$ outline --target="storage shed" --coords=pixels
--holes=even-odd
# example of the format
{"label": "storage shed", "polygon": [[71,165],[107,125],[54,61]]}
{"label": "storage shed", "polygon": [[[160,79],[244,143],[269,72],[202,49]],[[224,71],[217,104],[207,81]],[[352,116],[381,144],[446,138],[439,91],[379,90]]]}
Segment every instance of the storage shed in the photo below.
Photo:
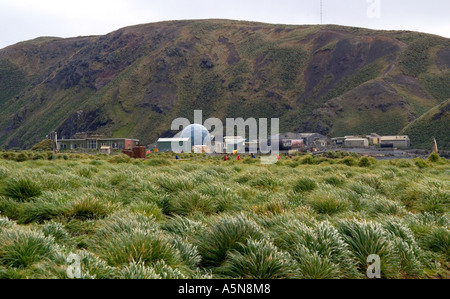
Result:
{"label": "storage shed", "polygon": [[369,147],[369,140],[365,138],[346,138],[344,142],[344,146],[347,148],[365,148]]}
{"label": "storage shed", "polygon": [[410,146],[410,138],[407,136],[382,136],[380,139],[380,143],[381,147],[385,147],[402,148],[409,148]]}

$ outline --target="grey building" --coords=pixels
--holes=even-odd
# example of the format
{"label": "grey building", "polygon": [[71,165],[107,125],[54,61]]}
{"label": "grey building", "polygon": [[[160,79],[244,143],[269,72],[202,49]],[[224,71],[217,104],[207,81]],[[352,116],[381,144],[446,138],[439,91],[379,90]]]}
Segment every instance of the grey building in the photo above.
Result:
{"label": "grey building", "polygon": [[[191,153],[192,151],[192,147],[190,138],[160,138],[157,142],[157,148],[159,152],[176,152]],[[174,148],[174,144],[175,146],[177,149]]]}
{"label": "grey building", "polygon": [[388,147],[394,148],[398,148],[402,149],[411,147],[410,146],[410,138],[407,136],[383,136],[379,138],[380,140],[380,146],[383,147],[390,148]]}
{"label": "grey building", "polygon": [[91,138],[77,139],[61,139],[57,141],[57,147],[58,151],[72,150],[76,151],[91,150],[99,150],[103,147],[109,147],[112,149],[121,149],[119,150],[127,149],[131,149],[139,143],[139,139],[119,138],[111,138],[89,137]]}
{"label": "grey building", "polygon": [[324,148],[328,146],[329,140],[326,136],[316,133],[283,133],[270,137],[272,143],[277,141],[280,145],[280,149],[284,150],[294,148],[302,148],[306,149],[315,148]]}

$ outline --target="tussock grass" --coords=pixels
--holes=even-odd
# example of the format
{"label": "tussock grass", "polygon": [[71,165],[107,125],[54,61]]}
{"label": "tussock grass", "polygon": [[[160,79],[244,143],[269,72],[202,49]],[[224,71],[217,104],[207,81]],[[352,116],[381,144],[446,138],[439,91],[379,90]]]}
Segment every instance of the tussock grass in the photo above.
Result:
{"label": "tussock grass", "polygon": [[316,211],[320,214],[326,214],[331,215],[340,213],[345,211],[350,208],[350,204],[348,200],[339,192],[336,190],[323,188],[325,189],[318,189],[310,194],[306,202]]}
{"label": "tussock grass", "polygon": [[22,269],[27,268],[43,260],[49,259],[53,259],[57,250],[53,239],[45,236],[44,233],[27,230],[17,229],[19,230],[14,230],[2,231],[0,235],[0,264],[9,267]]}
{"label": "tussock grass", "polygon": [[67,205],[56,202],[48,201],[44,199],[41,199],[32,203],[26,203],[17,208],[19,212],[16,216],[17,220],[20,224],[39,223],[43,223],[51,220],[56,219],[61,216],[66,215],[68,211]]}
{"label": "tussock grass", "polygon": [[448,179],[450,165],[440,158],[382,161],[364,160],[358,156],[329,153],[319,156],[305,155],[283,160],[275,165],[260,165],[258,159],[224,162],[222,157],[187,154],[180,155],[181,161],[176,161],[171,154],[152,154],[144,161],[118,156],[68,155],[68,160],[42,152],[43,159],[34,160],[36,153],[23,153],[28,159],[17,163],[18,153],[3,153],[9,160],[0,159],[0,278],[67,278],[68,255],[73,252],[81,258],[82,278],[111,279],[276,278],[341,279],[366,277],[368,255],[377,254],[382,258],[382,278],[446,278],[449,274],[449,206],[450,183]]}
{"label": "tussock grass", "polygon": [[373,254],[379,255],[382,261],[381,270],[385,278],[399,278],[399,273],[400,265],[399,256],[395,254],[395,250],[392,245],[390,235],[382,228],[381,224],[372,222],[341,221],[338,226],[339,231],[355,256],[360,270],[363,271],[367,266],[367,257]]}
{"label": "tussock grass", "polygon": [[208,215],[214,213],[218,211],[217,202],[210,196],[195,192],[197,191],[189,192],[184,191],[178,193],[174,198],[174,199],[171,203],[171,213],[174,214],[185,216],[191,215],[197,213]]}
{"label": "tussock grass", "polygon": [[344,239],[333,225],[327,221],[320,224],[315,228],[296,220],[283,223],[278,229],[274,230],[279,233],[274,237],[279,247],[289,252],[298,264],[298,270],[302,278],[313,279],[342,278],[356,278],[360,277],[355,267],[354,256]]}
{"label": "tussock grass", "polygon": [[317,186],[316,182],[312,179],[308,178],[302,178],[296,182],[293,188],[294,192],[300,193],[314,190]]}
{"label": "tussock grass", "polygon": [[193,189],[195,185],[192,179],[187,177],[178,177],[166,175],[161,175],[163,176],[158,177],[156,181],[156,182],[163,190],[167,192],[172,193],[179,191],[188,191]]}
{"label": "tussock grass", "polygon": [[6,181],[3,186],[0,190],[0,195],[11,198],[18,201],[22,202],[31,200],[41,195],[42,194],[42,190],[39,184],[27,177],[21,177],[19,178],[12,178]]}
{"label": "tussock grass", "polygon": [[146,266],[145,263],[141,262],[133,262],[129,264],[129,265],[122,268],[118,275],[120,279],[139,280],[158,279],[162,279],[162,277],[158,274],[156,272],[154,268]]}
{"label": "tussock grass", "polygon": [[424,245],[433,252],[442,253],[448,261],[450,258],[450,230],[447,228],[442,228],[444,227],[440,228],[437,228],[433,230],[429,236],[424,239]]}
{"label": "tussock grass", "polygon": [[8,175],[8,170],[4,168],[0,168],[0,180],[1,180],[7,177]]}
{"label": "tussock grass", "polygon": [[94,251],[111,266],[120,266],[125,265],[131,262],[141,262],[150,265],[162,260],[171,265],[179,265],[181,262],[181,258],[178,251],[175,248],[164,236],[157,234],[153,234],[143,231],[135,230],[131,233],[118,233],[111,235],[108,239],[102,240],[94,247]]}
{"label": "tussock grass", "polygon": [[211,223],[207,231],[200,233],[196,242],[200,254],[202,257],[201,265],[208,267],[216,267],[224,262],[230,250],[239,249],[240,243],[245,243],[250,238],[257,239],[263,237],[263,232],[255,222],[242,215],[238,215],[238,217],[224,216]]}
{"label": "tussock grass", "polygon": [[110,203],[94,197],[87,196],[83,196],[83,197],[76,199],[68,209],[66,216],[70,218],[84,220],[100,219],[107,216],[114,211],[115,206]]}
{"label": "tussock grass", "polygon": [[249,279],[272,279],[295,278],[295,272],[293,269],[293,261],[289,254],[281,251],[267,240],[254,240],[250,239],[244,244],[239,243],[239,249],[230,251],[226,261],[223,265],[216,270],[216,272],[226,277],[232,278]]}

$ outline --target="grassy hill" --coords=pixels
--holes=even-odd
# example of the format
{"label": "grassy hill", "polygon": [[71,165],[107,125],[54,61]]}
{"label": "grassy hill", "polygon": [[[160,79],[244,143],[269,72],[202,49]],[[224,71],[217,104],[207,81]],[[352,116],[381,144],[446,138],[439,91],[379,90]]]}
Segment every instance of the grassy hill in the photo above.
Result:
{"label": "grassy hill", "polygon": [[450,149],[450,135],[448,131],[450,126],[450,100],[447,101],[432,109],[424,115],[412,123],[403,130],[402,133],[410,135],[413,141],[413,146],[420,147],[431,148],[432,144],[432,139],[430,136],[436,138],[438,145],[438,149]]}
{"label": "grassy hill", "polygon": [[70,137],[79,132],[97,133],[117,137],[140,138],[145,145],[154,142],[159,136],[171,136],[170,125],[175,118],[185,117],[193,121],[193,109],[202,109],[204,118],[215,117],[224,120],[228,117],[280,118],[282,131],[314,131],[332,136],[360,133],[396,134],[434,107],[450,98],[448,79],[450,75],[450,39],[415,32],[393,31],[376,31],[359,28],[336,26],[290,26],[226,20],[200,20],[156,23],[124,28],[103,36],[80,37],[65,39],[46,37],[20,43],[0,50],[0,146],[28,148],[56,129],[61,137]]}

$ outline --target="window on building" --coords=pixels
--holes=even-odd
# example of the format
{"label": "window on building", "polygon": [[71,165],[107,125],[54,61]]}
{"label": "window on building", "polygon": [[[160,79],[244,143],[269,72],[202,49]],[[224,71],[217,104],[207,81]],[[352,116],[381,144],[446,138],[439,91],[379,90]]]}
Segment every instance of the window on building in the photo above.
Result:
{"label": "window on building", "polygon": [[88,143],[88,149],[97,149],[97,141],[95,140],[89,140]]}

